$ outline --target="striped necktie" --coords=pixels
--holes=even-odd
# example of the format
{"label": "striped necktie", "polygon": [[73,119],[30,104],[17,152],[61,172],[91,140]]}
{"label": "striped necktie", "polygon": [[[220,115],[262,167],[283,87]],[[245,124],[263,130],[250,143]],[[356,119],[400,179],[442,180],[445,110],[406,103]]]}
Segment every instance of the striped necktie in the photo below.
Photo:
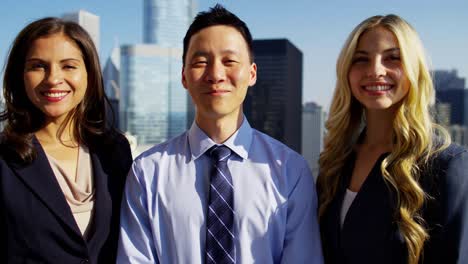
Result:
{"label": "striped necktie", "polygon": [[234,212],[233,208],[234,202],[233,196],[234,192],[232,180],[227,164],[231,151],[228,147],[222,145],[220,146],[215,146],[208,150],[210,156],[214,163],[210,179],[210,189],[208,206],[207,221],[206,246],[206,263],[235,263],[236,261],[234,226]]}

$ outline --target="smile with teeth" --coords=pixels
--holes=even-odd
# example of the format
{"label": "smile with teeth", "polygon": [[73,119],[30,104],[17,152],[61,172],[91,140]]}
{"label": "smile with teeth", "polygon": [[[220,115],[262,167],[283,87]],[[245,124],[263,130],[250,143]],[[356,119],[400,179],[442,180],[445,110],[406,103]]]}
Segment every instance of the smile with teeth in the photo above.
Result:
{"label": "smile with teeth", "polygon": [[364,89],[368,91],[387,91],[391,89],[392,89],[392,85],[372,85],[368,86],[363,86]]}
{"label": "smile with teeth", "polygon": [[45,96],[55,98],[59,98],[64,96],[68,94],[68,92],[64,92],[63,91],[59,92],[43,92],[42,94]]}

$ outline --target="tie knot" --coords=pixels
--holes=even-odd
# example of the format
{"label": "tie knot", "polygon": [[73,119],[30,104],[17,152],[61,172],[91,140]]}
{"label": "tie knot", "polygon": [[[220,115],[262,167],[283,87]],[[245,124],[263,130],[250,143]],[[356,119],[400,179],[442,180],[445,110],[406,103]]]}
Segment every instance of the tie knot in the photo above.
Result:
{"label": "tie knot", "polygon": [[210,149],[209,152],[210,157],[217,162],[220,162],[227,161],[229,157],[231,154],[231,150],[227,147],[223,145],[219,145],[221,146],[215,146]]}

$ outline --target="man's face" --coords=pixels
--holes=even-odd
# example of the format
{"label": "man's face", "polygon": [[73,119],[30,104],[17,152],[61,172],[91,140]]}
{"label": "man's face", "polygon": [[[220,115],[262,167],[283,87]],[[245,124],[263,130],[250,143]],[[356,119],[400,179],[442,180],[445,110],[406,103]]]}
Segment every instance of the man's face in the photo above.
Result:
{"label": "man's face", "polygon": [[245,98],[248,87],[254,85],[256,81],[256,67],[255,63],[251,63],[247,44],[240,32],[233,27],[221,25],[217,25],[202,29],[191,37],[187,51],[187,54],[182,72],[182,82],[184,86],[190,94],[197,109],[197,118],[217,119],[228,116],[238,116],[242,114],[242,104]]}

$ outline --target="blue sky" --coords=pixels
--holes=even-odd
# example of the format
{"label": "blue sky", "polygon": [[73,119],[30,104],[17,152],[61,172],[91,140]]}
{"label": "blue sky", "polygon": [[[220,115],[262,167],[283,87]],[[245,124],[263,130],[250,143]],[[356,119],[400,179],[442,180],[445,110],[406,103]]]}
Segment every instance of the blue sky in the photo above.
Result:
{"label": "blue sky", "polygon": [[[226,0],[222,1],[198,0],[198,10],[204,10],[218,2],[222,4],[236,14],[248,24],[255,38],[287,38],[304,53],[303,101],[315,101],[327,108],[333,91],[335,79],[335,62],[340,49],[348,34],[360,22],[371,15],[394,13],[400,15],[412,24],[420,34],[434,69],[457,69],[461,77],[468,78],[468,0],[455,0],[437,1],[433,0],[421,1],[395,0],[391,1],[369,0],[337,1],[291,0],[286,1],[272,0]],[[0,5],[0,61],[2,66],[11,43],[16,34],[29,22],[45,16],[59,16],[64,13],[84,9],[100,16],[101,22],[101,43],[100,47],[101,61],[104,64],[116,40],[121,44],[142,43],[142,0],[1,0]]]}

